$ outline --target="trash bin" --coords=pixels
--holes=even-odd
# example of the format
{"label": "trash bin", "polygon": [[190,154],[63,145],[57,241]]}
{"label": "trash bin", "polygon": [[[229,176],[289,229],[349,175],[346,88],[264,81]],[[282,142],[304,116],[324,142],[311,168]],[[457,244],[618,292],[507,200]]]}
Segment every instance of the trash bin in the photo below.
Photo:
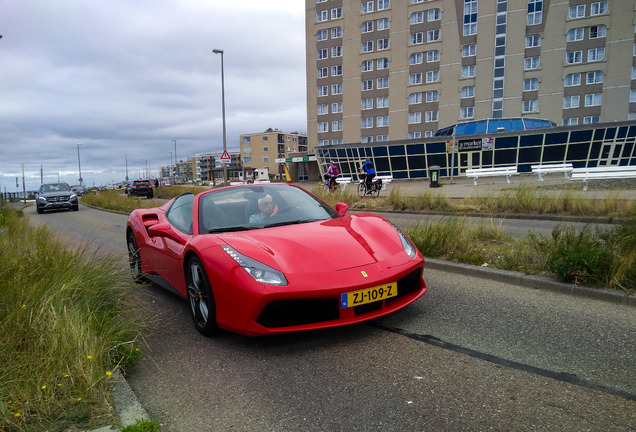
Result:
{"label": "trash bin", "polygon": [[438,188],[439,186],[439,178],[440,166],[434,165],[429,167],[430,183],[429,187],[432,188]]}

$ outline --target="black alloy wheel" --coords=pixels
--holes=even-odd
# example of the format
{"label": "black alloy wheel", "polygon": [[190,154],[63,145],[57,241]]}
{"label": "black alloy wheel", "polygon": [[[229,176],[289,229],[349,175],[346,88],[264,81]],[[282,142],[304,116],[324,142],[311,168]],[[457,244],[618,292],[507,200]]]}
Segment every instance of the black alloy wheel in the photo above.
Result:
{"label": "black alloy wheel", "polygon": [[193,320],[198,331],[205,336],[210,336],[218,333],[219,329],[216,320],[216,307],[210,283],[205,269],[201,261],[198,257],[194,256],[188,260],[186,277],[188,302]]}
{"label": "black alloy wheel", "polygon": [[137,283],[143,283],[143,274],[141,270],[141,261],[139,251],[133,231],[129,231],[127,238],[127,244],[129,263],[132,279]]}

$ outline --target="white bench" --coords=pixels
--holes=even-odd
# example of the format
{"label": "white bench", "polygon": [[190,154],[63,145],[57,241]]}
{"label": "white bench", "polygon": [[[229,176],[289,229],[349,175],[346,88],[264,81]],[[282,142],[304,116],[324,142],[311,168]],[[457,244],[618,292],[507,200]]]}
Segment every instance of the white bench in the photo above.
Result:
{"label": "white bench", "polygon": [[485,168],[473,169],[466,169],[466,177],[473,177],[475,187],[477,184],[477,180],[479,177],[498,176],[506,176],[507,183],[511,183],[511,176],[519,174],[516,166],[508,166],[504,167]]}
{"label": "white bench", "polygon": [[340,186],[341,190],[344,190],[348,184],[352,181],[352,177],[337,177],[336,179],[336,183]]}
{"label": "white bench", "polygon": [[565,179],[569,179],[569,173],[573,172],[573,167],[572,163],[563,163],[561,164],[554,164],[536,165],[532,165],[531,168],[533,173],[538,175],[539,181],[543,181],[543,178],[545,174],[557,172],[564,172]]}
{"label": "white bench", "polygon": [[601,167],[580,168],[576,168],[572,171],[571,180],[582,180],[584,183],[583,191],[587,191],[587,184],[588,180],[597,179],[635,178],[636,178],[636,166],[599,166]]}

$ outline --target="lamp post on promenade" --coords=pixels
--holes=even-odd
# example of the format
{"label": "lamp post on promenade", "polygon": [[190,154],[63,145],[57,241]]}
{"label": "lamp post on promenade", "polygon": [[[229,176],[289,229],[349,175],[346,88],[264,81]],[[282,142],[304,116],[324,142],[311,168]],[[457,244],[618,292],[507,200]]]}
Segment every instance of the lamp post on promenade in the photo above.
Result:
{"label": "lamp post on promenade", "polygon": [[127,159],[128,153],[125,153],[125,157],[126,171],[126,175],[125,179],[127,183],[129,180],[128,170],[128,166]]}
{"label": "lamp post on promenade", "polygon": [[81,185],[83,184],[83,180],[81,172],[81,168],[80,151],[80,146],[83,144],[79,143],[77,144],[78,160],[79,178],[79,184]]}
{"label": "lamp post on promenade", "polygon": [[[221,74],[222,96],[222,112],[223,134],[223,155],[227,151],[226,132],[226,126],[225,103],[224,78],[224,59],[223,55],[225,50],[219,49],[213,49],[213,54],[221,54]],[[227,179],[227,166],[223,161],[223,182],[225,183]]]}
{"label": "lamp post on promenade", "polygon": [[173,139],[174,146],[174,150],[175,174],[174,183],[176,184],[178,172],[178,168],[177,149],[177,144],[175,139]]}

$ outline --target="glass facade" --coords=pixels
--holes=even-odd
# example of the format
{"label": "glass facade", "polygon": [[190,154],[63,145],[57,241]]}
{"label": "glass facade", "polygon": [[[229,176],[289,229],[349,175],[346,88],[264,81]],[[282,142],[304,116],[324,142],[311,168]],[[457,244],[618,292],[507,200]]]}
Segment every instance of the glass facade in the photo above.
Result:
{"label": "glass facade", "polygon": [[334,160],[338,165],[342,175],[356,178],[362,162],[368,157],[374,162],[378,175],[389,175],[396,179],[419,179],[428,177],[429,166],[436,165],[441,167],[440,176],[451,176],[451,166],[455,176],[463,174],[466,169],[516,165],[520,172],[531,172],[531,165],[570,162],[575,168],[610,165],[623,166],[636,166],[636,121],[588,125],[566,126],[543,129],[489,133],[487,128],[480,134],[455,136],[455,147],[451,137],[433,137],[420,140],[397,141],[369,144],[352,144],[314,148],[318,165],[322,173],[329,161]]}

